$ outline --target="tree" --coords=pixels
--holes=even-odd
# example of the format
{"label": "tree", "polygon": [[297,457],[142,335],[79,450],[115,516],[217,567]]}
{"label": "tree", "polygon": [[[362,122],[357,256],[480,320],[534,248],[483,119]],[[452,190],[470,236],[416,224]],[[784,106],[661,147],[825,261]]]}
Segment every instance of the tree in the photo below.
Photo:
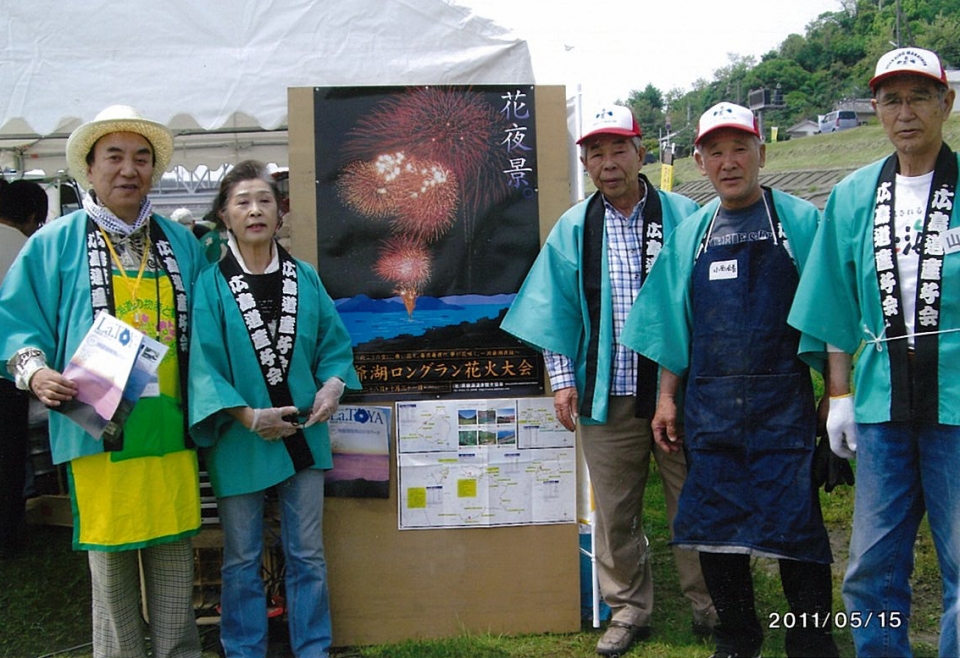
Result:
{"label": "tree", "polygon": [[656,138],[659,132],[665,126],[664,105],[663,96],[659,89],[648,83],[643,91],[631,91],[626,104],[632,111],[645,135],[651,138]]}
{"label": "tree", "polygon": [[681,154],[689,154],[697,118],[709,107],[723,99],[746,105],[749,89],[774,88],[779,83],[787,106],[768,113],[765,119],[786,127],[831,110],[843,99],[865,98],[870,95],[868,84],[880,56],[889,50],[899,30],[901,43],[928,48],[938,53],[946,66],[960,66],[960,0],[841,0],[842,11],[823,13],[808,24],[804,35],[790,34],[776,50],[765,54],[758,63],[754,57],[728,53],[728,64],[714,71],[712,79],[697,79],[688,91],[672,90],[665,96],[649,84],[642,92],[632,92],[627,104],[633,109],[649,137],[656,137],[668,118]]}
{"label": "tree", "polygon": [[938,53],[945,67],[949,64],[955,65],[960,64],[960,18],[956,15],[947,15],[942,11],[930,22],[923,22],[918,28],[918,45]]}

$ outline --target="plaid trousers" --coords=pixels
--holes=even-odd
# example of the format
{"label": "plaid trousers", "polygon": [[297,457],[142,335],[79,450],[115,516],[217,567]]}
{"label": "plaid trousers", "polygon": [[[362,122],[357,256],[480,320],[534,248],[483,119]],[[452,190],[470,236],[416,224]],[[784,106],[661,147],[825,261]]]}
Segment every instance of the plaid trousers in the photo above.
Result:
{"label": "plaid trousers", "polygon": [[[192,602],[193,584],[193,553],[190,538],[141,549],[114,552],[88,551],[92,583],[93,617],[93,658],[148,658],[145,630],[149,632],[153,658],[200,658],[201,650]],[[149,622],[146,629],[141,609],[141,564],[147,615]]]}

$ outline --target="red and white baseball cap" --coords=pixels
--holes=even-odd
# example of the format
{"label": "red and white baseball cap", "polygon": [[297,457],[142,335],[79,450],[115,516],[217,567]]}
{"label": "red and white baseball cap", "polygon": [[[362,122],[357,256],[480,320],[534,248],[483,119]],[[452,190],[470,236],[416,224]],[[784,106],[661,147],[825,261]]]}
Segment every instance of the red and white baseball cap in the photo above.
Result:
{"label": "red and white baseball cap", "polygon": [[586,130],[576,143],[579,145],[589,138],[601,134],[608,134],[632,137],[642,137],[642,132],[638,123],[629,108],[618,105],[613,105],[600,110],[590,119]]}
{"label": "red and white baseball cap", "polygon": [[701,115],[698,124],[697,134],[694,144],[698,144],[709,133],[722,128],[731,128],[740,130],[761,137],[757,121],[751,110],[745,107],[724,101],[716,104]]}
{"label": "red and white baseball cap", "polygon": [[947,82],[946,73],[937,55],[931,51],[918,48],[909,47],[893,50],[883,55],[878,61],[874,76],[869,83],[871,90],[875,91],[878,84],[889,77],[900,74],[913,74],[931,78],[946,86]]}

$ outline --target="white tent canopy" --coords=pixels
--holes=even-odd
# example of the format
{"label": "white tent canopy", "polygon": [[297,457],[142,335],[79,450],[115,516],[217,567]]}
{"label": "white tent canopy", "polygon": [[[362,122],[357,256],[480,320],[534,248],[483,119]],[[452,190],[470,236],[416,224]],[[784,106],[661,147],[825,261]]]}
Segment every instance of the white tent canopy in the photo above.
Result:
{"label": "white tent canopy", "polygon": [[212,167],[250,157],[286,166],[287,88],[311,86],[534,83],[528,45],[491,21],[472,15],[470,10],[444,0],[166,0],[91,1],[77,4],[45,0],[0,0],[0,11],[5,23],[0,39],[0,166],[54,172],[65,169],[64,147],[71,130],[112,104],[134,105],[144,116],[166,123],[174,132],[177,149],[173,163],[191,170],[200,164]]}

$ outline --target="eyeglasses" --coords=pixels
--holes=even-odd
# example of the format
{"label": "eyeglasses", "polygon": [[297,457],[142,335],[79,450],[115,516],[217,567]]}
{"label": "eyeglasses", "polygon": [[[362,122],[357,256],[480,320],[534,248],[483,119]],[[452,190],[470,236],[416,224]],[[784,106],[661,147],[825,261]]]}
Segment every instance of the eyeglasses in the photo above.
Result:
{"label": "eyeglasses", "polygon": [[905,97],[894,95],[887,96],[881,99],[878,99],[877,104],[881,112],[888,114],[894,114],[900,111],[902,106],[906,105],[916,111],[926,111],[930,109],[943,98],[940,94],[913,94]]}

